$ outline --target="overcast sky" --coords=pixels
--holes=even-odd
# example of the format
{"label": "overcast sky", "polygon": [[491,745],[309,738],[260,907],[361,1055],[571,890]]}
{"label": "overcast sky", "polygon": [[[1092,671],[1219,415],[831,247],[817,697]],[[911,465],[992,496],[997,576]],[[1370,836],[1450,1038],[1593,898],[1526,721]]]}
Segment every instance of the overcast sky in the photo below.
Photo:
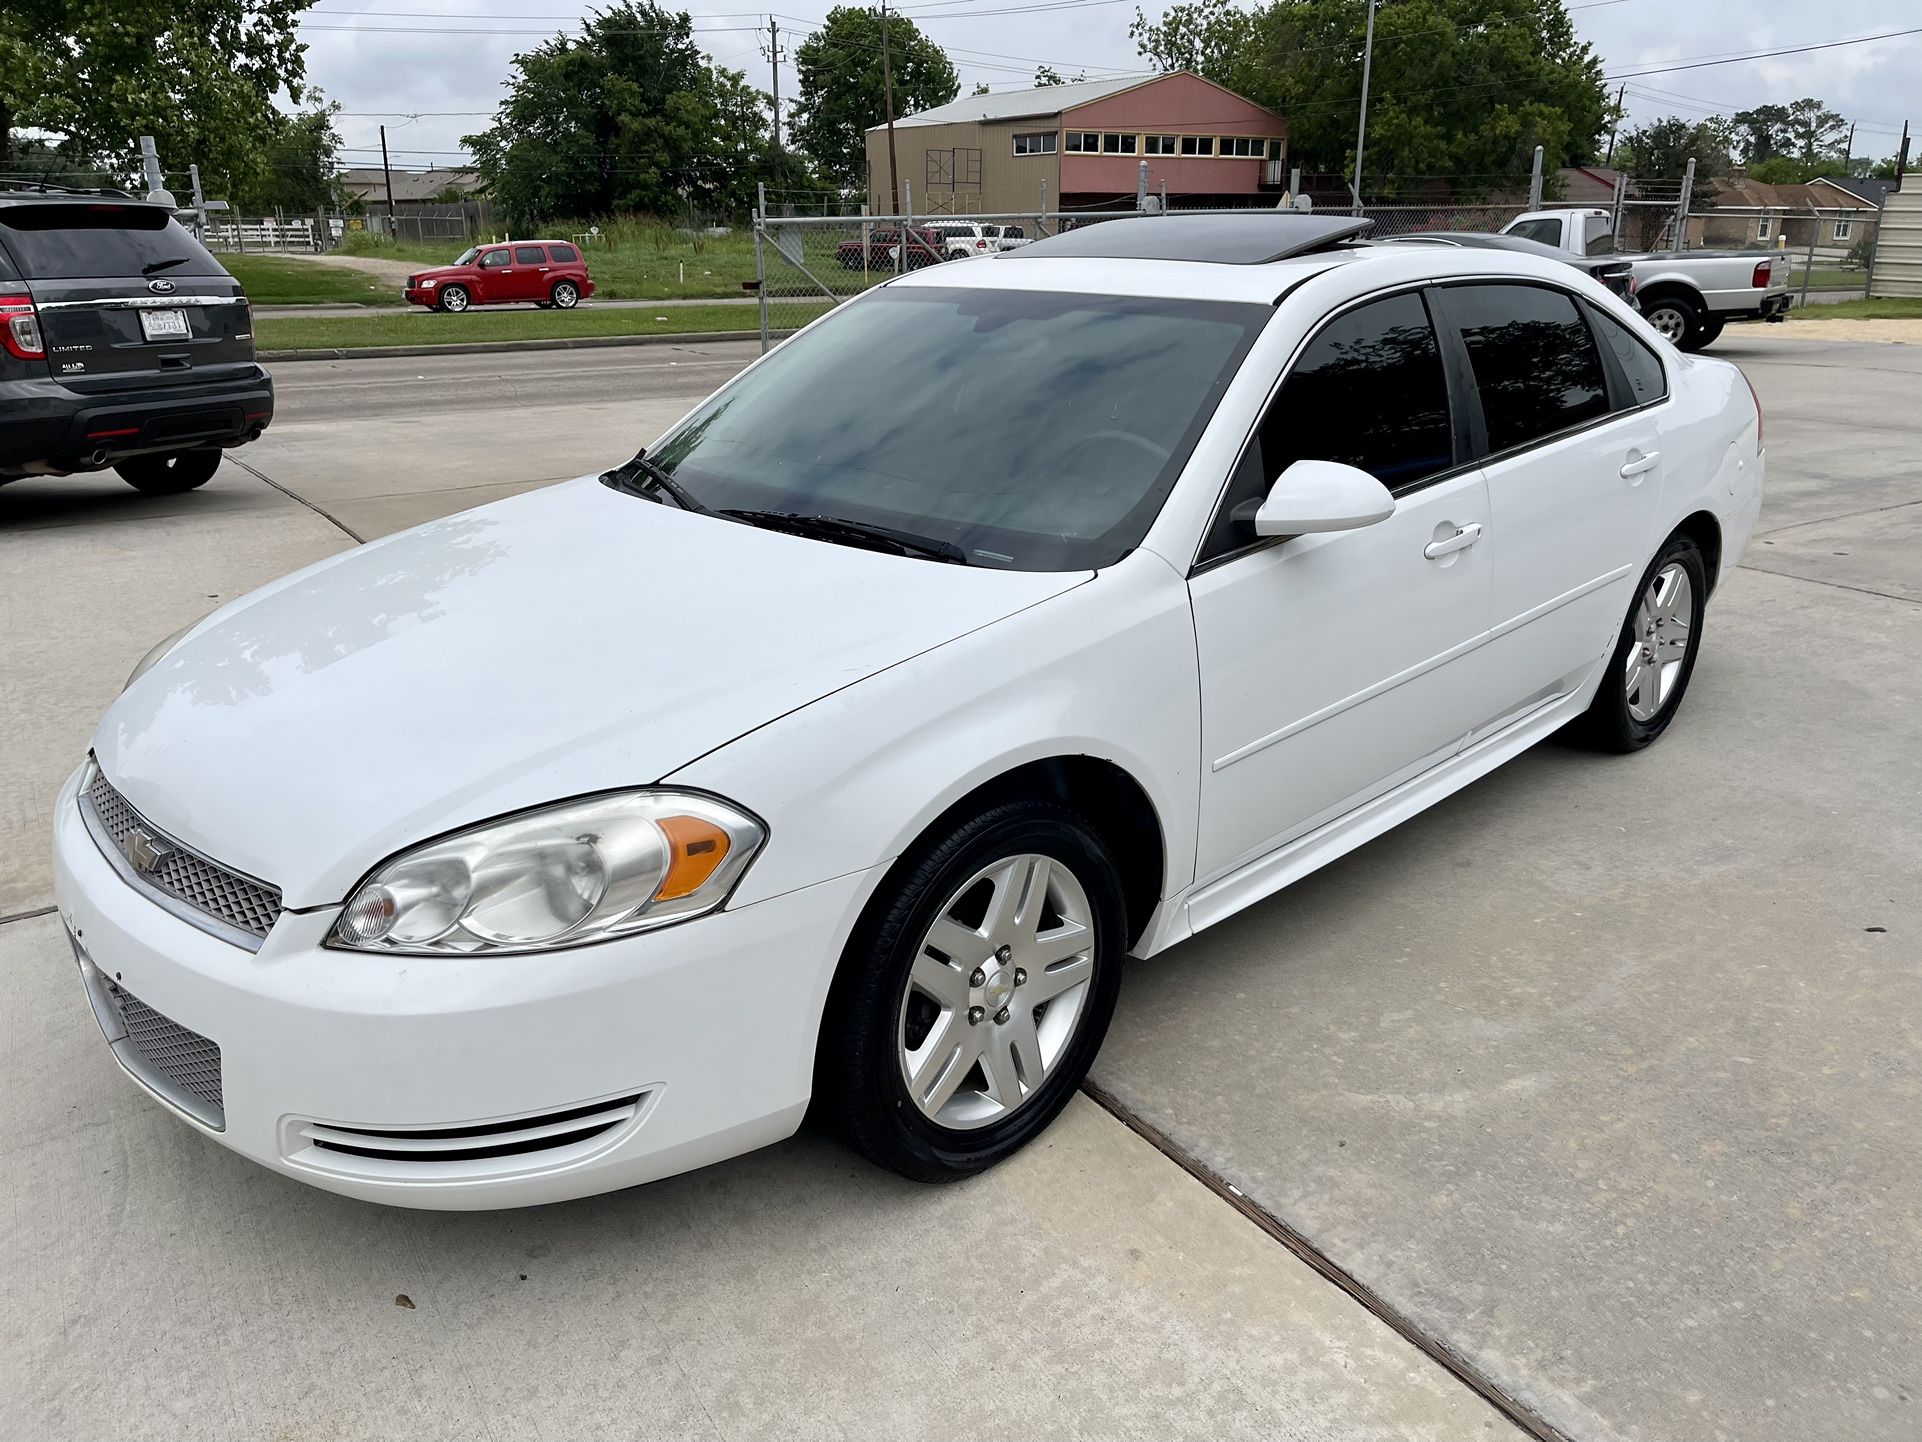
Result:
{"label": "overcast sky", "polygon": [[[1579,0],[1570,9],[1580,34],[1594,44],[1613,80],[1627,79],[1630,126],[1668,113],[1697,117],[1811,95],[1827,101],[1858,126],[1854,154],[1880,157],[1894,153],[1905,116],[1922,128],[1922,34],[1738,63],[1701,65],[1697,62],[1922,27],[1918,0],[1634,0]],[[574,32],[586,6],[566,0],[321,0],[302,22],[310,79],[345,108],[339,124],[349,164],[379,164],[378,125],[385,121],[394,166],[410,169],[461,163],[460,136],[485,127],[516,53],[563,29]],[[959,71],[964,95],[982,81],[998,90],[1028,86],[1037,62],[1095,77],[1138,72],[1142,63],[1126,32],[1137,0],[904,0],[899,7],[946,49]],[[691,8],[699,40],[714,61],[745,72],[763,90],[768,87],[767,13],[742,11],[743,0],[703,0]],[[834,0],[780,0],[784,111],[793,91],[792,47],[831,7]]]}

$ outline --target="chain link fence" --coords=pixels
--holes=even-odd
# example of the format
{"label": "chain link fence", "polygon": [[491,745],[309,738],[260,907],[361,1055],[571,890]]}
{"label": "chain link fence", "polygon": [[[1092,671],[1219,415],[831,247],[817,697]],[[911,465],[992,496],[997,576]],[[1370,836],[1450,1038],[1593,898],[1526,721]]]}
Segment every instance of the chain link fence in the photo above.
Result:
{"label": "chain link fence", "polygon": [[1880,213],[1873,208],[1765,208],[1732,206],[1689,211],[1684,227],[1683,250],[1752,253],[1759,259],[1772,256],[1789,263],[1790,286],[1804,303],[1867,297],[1872,283]]}

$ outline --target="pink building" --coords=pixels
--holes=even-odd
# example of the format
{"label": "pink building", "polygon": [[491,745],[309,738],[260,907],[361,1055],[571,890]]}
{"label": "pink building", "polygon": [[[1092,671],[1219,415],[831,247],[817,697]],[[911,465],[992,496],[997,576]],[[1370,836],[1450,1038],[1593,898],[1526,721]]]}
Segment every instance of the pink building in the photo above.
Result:
{"label": "pink building", "polygon": [[1185,207],[1246,204],[1251,196],[1279,197],[1287,183],[1286,122],[1276,114],[1188,71],[967,97],[896,121],[896,169],[891,183],[885,125],[867,132],[870,207],[886,214],[911,194],[915,214],[1007,213],[1048,209],[1091,209],[1133,204],[1145,161],[1149,193],[1179,197]]}

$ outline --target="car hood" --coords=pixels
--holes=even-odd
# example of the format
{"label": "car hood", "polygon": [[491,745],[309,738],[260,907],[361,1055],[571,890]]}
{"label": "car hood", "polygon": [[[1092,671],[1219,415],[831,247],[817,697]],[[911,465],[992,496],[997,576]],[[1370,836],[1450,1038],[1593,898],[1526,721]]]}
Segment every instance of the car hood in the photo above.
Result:
{"label": "car hood", "polygon": [[649,784],[756,727],[917,654],[1078,585],[1090,573],[1044,574],[957,566],[840,546],[682,512],[581,479],[438,521],[350,551],[256,591],[210,616],[123,694],[99,724],[93,748],[106,777],[156,826],[223,864],[279,886],[290,908],[336,903],[366,870],[407,844],[524,807],[608,788]]}
{"label": "car hood", "polygon": [[450,264],[446,265],[423,267],[411,273],[413,281],[430,278],[438,280],[471,273],[472,267]]}

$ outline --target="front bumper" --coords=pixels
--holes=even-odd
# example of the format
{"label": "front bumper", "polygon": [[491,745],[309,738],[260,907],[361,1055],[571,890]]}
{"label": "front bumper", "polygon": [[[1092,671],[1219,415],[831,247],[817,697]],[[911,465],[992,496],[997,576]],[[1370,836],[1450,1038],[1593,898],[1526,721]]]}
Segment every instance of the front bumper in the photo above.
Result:
{"label": "front bumper", "polygon": [[52,378],[0,383],[0,411],[7,419],[0,427],[0,474],[62,473],[99,468],[133,456],[211,446],[233,447],[255,439],[273,419],[275,390],[267,371],[250,363],[229,376],[177,384],[144,386],[123,391],[78,391]]}
{"label": "front bumper", "polygon": [[[637,937],[538,956],[479,959],[383,956],[322,948],[338,908],[283,913],[257,954],[216,938],[173,916],[123,879],[101,853],[76,806],[77,773],[62,790],[55,819],[55,893],[96,1012],[112,1041],[123,1000],[218,1048],[217,1106],[199,1105],[157,1080],[123,1041],[114,1049],[127,1073],[199,1131],[265,1166],[334,1192],[413,1208],[480,1209],[533,1204],[607,1192],[698,1167],[782,1139],[797,1127],[809,1100],[816,1035],[828,983],[868,887],[862,872]],[[606,1124],[583,1137],[581,1117]]]}

